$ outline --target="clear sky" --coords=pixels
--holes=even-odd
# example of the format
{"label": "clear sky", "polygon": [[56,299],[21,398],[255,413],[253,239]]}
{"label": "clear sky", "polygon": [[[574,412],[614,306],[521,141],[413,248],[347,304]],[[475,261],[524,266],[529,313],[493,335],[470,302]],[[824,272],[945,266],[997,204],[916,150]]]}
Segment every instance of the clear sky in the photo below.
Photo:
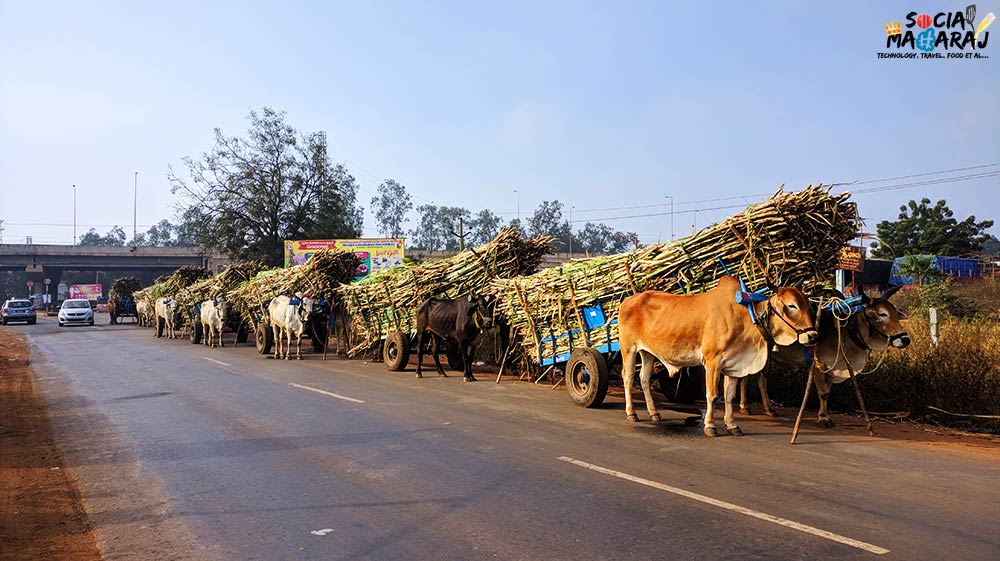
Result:
{"label": "clear sky", "polygon": [[[646,244],[670,238],[669,196],[674,197],[674,232],[681,235],[739,210],[707,208],[752,202],[776,187],[885,178],[1000,163],[1000,22],[993,25],[985,59],[879,60],[875,53],[887,51],[883,24],[914,11],[964,10],[969,1],[724,3],[612,2],[221,2],[31,2],[0,0],[0,219],[6,221],[3,242],[72,243],[72,184],[77,186],[77,233],[121,225],[132,235],[134,171],[138,171],[138,230],[174,214],[166,167],[210,148],[214,126],[232,135],[245,133],[247,112],[267,105],[287,112],[287,122],[302,131],[326,130],[335,162],[345,162],[360,182],[368,235],[377,235],[368,203],[380,179],[390,177],[406,185],[416,202],[491,209],[506,218],[525,217],[543,200],[561,200],[576,221],[667,212],[660,216],[607,220],[615,228],[637,232]],[[997,220],[990,232],[1000,236],[1000,176],[856,195],[869,232],[911,198],[946,199],[957,216]],[[977,23],[989,12],[1000,14],[1000,0],[977,2]],[[928,179],[1000,171],[997,166],[917,178]],[[855,186],[859,189],[913,183],[906,179]]]}

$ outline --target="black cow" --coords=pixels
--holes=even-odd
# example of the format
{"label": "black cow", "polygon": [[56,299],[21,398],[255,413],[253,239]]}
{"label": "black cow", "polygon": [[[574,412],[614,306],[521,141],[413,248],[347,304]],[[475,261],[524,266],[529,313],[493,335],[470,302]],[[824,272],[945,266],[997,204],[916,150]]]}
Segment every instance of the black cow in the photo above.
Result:
{"label": "black cow", "polygon": [[496,299],[492,296],[471,295],[463,298],[453,299],[436,297],[428,298],[418,307],[416,320],[417,360],[416,378],[422,378],[422,359],[424,346],[427,336],[431,338],[434,361],[440,377],[448,377],[440,364],[438,354],[439,339],[446,339],[450,345],[456,345],[461,354],[464,365],[464,381],[475,381],[472,371],[474,348],[474,342],[482,331],[492,326]]}

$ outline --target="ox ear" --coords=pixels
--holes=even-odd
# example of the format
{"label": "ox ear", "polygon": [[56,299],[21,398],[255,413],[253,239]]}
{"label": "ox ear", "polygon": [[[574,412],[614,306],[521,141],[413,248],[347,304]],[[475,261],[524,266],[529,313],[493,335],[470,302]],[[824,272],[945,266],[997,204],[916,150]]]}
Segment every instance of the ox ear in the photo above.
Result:
{"label": "ox ear", "polygon": [[872,300],[863,288],[859,290],[859,294],[861,298],[861,302],[865,307],[869,306],[872,302]]}
{"label": "ox ear", "polygon": [[909,319],[909,318],[908,314],[907,314],[902,311],[897,309],[897,316],[899,320],[905,320]]}
{"label": "ox ear", "polygon": [[902,285],[893,285],[881,295],[881,298],[888,300],[890,297],[902,288]]}

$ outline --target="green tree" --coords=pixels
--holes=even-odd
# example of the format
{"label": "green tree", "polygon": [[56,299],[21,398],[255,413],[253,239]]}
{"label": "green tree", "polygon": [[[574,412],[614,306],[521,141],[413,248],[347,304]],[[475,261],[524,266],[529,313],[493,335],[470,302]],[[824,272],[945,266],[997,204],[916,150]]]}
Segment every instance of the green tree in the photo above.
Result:
{"label": "green tree", "polygon": [[99,235],[96,230],[92,228],[78,239],[78,245],[85,246],[122,246],[125,244],[126,236],[121,226],[115,225],[103,236]]}
{"label": "green tree", "polygon": [[489,242],[498,234],[502,226],[502,219],[489,209],[483,209],[470,220],[467,227],[468,233],[466,240],[466,246],[478,246]]}
{"label": "green tree", "polygon": [[561,218],[563,205],[557,200],[552,201],[542,201],[527,223],[530,236],[547,235],[554,237],[557,249],[564,251],[568,248],[572,231],[569,223]]}
{"label": "green tree", "polygon": [[984,242],[981,250],[984,254],[993,255],[1000,255],[1000,240],[996,236],[990,235],[988,239]]}
{"label": "green tree", "polygon": [[260,113],[251,110],[248,116],[250,124],[246,137],[226,136],[219,128],[215,129],[215,145],[198,158],[188,157],[182,159],[186,174],[177,174],[171,166],[168,176],[173,192],[181,196],[178,240],[223,252],[236,260],[258,259],[275,267],[283,262],[283,243],[284,239],[354,237],[359,235],[363,217],[361,209],[356,206],[356,183],[343,167],[331,165],[327,152],[326,136],[322,133],[300,134],[285,122],[285,113],[264,107]]}
{"label": "green tree", "polygon": [[459,249],[459,238],[457,234],[459,230],[458,222],[459,216],[466,222],[472,217],[466,208],[429,205],[421,205],[416,209],[420,215],[420,221],[417,228],[410,231],[411,246],[415,249],[455,251]]}
{"label": "green tree", "polygon": [[620,253],[630,250],[638,246],[638,237],[636,233],[618,231],[605,224],[600,224],[588,222],[575,236],[574,250],[588,252],[593,255],[600,255]]}
{"label": "green tree", "polygon": [[413,207],[410,195],[406,190],[405,186],[392,179],[387,179],[377,188],[378,194],[371,199],[371,207],[380,232],[384,237],[397,238],[403,236],[404,230],[403,225],[407,220],[406,215]]}
{"label": "green tree", "polygon": [[880,258],[900,257],[907,254],[958,255],[980,251],[989,236],[983,232],[994,224],[991,220],[976,222],[975,216],[971,216],[960,222],[955,219],[945,200],[940,200],[932,207],[929,198],[924,198],[918,203],[912,200],[906,205],[900,207],[900,212],[896,221],[881,221],[876,227],[881,243],[873,243],[874,256]]}
{"label": "green tree", "polygon": [[941,278],[941,273],[935,263],[933,256],[926,256],[907,254],[899,264],[899,269],[901,274],[912,279],[918,285],[940,282]]}

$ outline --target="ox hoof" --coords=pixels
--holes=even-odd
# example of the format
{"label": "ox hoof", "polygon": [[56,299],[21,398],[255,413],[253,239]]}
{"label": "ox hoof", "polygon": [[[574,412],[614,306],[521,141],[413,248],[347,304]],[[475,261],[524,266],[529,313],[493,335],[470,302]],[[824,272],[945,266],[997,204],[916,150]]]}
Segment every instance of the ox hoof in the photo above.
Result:
{"label": "ox hoof", "polygon": [[741,429],[737,426],[736,426],[732,428],[727,428],[728,433],[732,436],[744,436],[744,434]]}
{"label": "ox hoof", "polygon": [[752,415],[752,414],[748,407],[740,407],[739,409],[739,413],[743,415]]}
{"label": "ox hoof", "polygon": [[818,425],[823,428],[831,428],[835,425],[834,424],[831,419],[827,418],[823,419],[819,419],[817,422]]}
{"label": "ox hoof", "polygon": [[633,413],[627,415],[627,420],[630,422],[638,422],[638,418],[637,414]]}
{"label": "ox hoof", "polygon": [[713,426],[706,426],[703,430],[704,434],[709,437],[717,437],[718,435],[716,428]]}
{"label": "ox hoof", "polygon": [[417,379],[421,379],[423,378],[422,374],[418,372],[418,373],[415,374],[415,378]]}
{"label": "ox hoof", "polygon": [[442,372],[441,371],[438,375],[439,378],[446,378],[448,377],[446,373]]}
{"label": "ox hoof", "polygon": [[775,417],[777,416],[775,412],[774,411],[769,409],[770,410],[765,410],[765,415],[771,417]]}
{"label": "ox hoof", "polygon": [[463,380],[466,382],[474,382],[478,380],[472,376],[468,376],[463,378]]}
{"label": "ox hoof", "polygon": [[655,413],[650,416],[650,421],[656,423],[660,423],[662,420],[661,416],[659,413]]}

